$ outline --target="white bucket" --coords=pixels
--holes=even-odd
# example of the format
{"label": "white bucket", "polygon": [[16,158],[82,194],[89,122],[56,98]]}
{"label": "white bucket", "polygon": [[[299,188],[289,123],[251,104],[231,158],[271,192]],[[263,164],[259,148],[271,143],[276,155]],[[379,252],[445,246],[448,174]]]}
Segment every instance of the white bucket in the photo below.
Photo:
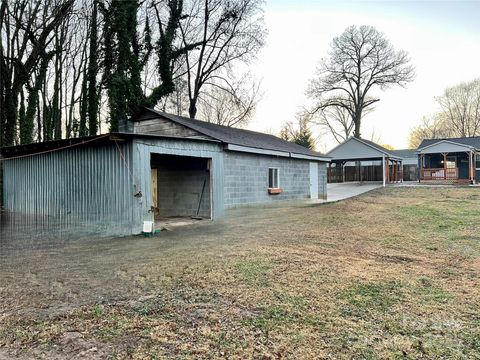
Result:
{"label": "white bucket", "polygon": [[154,222],[152,221],[144,221],[143,226],[143,233],[153,233],[154,229],[154,225],[153,227]]}

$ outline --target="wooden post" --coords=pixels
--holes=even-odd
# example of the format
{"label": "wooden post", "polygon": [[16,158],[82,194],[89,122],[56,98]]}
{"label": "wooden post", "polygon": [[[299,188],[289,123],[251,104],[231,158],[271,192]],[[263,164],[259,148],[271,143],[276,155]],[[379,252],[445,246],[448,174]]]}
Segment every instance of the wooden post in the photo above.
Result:
{"label": "wooden post", "polygon": [[395,182],[395,160],[392,160],[392,182]]}
{"label": "wooden post", "polygon": [[419,165],[420,169],[419,177],[419,181],[420,183],[422,179],[423,181],[423,168],[424,158],[424,154],[420,154],[419,157],[420,167]]}
{"label": "wooden post", "polygon": [[390,162],[388,156],[386,159],[386,176],[387,184],[390,180],[390,172],[389,165],[390,167],[389,162]]}
{"label": "wooden post", "polygon": [[400,173],[399,168],[399,162],[400,161],[396,160],[396,182],[399,182],[400,181],[399,176]]}
{"label": "wooden post", "polygon": [[403,160],[401,160],[400,163],[400,182],[403,183],[404,177],[403,170],[404,172],[403,164]]}
{"label": "wooden post", "polygon": [[359,161],[355,164],[358,164],[358,180],[361,184],[362,181],[361,170],[361,161]]}
{"label": "wooden post", "polygon": [[396,160],[392,160],[392,166],[393,178],[393,182],[396,182],[396,176],[397,178],[396,172],[397,168],[396,170]]}
{"label": "wooden post", "polygon": [[400,181],[399,176],[400,170],[399,172],[398,164],[398,160],[395,160],[395,182],[399,182]]}
{"label": "wooden post", "polygon": [[473,184],[477,183],[476,182],[476,159],[477,155],[476,153],[472,153],[473,155],[473,160],[472,158],[473,165],[472,163],[473,177]]}
{"label": "wooden post", "polygon": [[447,154],[449,153],[442,153],[442,154],[444,158],[444,180],[446,180],[447,168]]}
{"label": "wooden post", "polygon": [[469,154],[469,179],[473,184],[473,179],[472,162],[473,157],[472,155],[472,151],[470,151]]}

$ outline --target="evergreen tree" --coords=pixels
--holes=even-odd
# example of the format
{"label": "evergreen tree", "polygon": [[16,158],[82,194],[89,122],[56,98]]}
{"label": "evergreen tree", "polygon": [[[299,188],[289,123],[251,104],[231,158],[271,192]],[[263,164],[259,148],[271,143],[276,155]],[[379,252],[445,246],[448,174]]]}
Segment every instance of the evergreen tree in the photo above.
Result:
{"label": "evergreen tree", "polygon": [[301,128],[294,136],[292,140],[293,140],[293,142],[297,144],[313,150],[315,147],[315,140],[313,137],[312,133],[309,128],[305,127],[306,128]]}
{"label": "evergreen tree", "polygon": [[285,123],[280,132],[280,137],[284,140],[292,142],[310,149],[314,150],[316,142],[312,133],[309,126],[311,119],[307,114],[298,114],[296,123],[290,122]]}
{"label": "evergreen tree", "polygon": [[105,32],[105,67],[107,78],[107,90],[109,99],[110,117],[110,125],[111,131],[118,131],[118,127],[119,121],[125,119],[138,109],[140,104],[143,100],[143,93],[141,89],[141,72],[143,68],[139,58],[140,50],[138,42],[137,27],[137,13],[139,5],[138,0],[113,0],[108,11],[108,21]]}

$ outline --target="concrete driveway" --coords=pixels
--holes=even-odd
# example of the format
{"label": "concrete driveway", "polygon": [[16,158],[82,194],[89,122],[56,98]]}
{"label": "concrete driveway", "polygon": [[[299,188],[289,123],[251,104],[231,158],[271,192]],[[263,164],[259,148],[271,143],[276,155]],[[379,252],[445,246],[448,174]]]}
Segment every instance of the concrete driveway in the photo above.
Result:
{"label": "concrete driveway", "polygon": [[356,196],[374,189],[382,187],[382,183],[368,183],[350,182],[345,183],[333,183],[327,185],[327,201],[337,201],[345,199]]}

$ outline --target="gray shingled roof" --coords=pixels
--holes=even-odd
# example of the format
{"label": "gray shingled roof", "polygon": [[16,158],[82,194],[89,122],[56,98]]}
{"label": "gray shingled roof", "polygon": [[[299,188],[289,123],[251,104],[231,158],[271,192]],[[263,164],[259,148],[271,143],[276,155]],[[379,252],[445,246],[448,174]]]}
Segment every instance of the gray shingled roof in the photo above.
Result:
{"label": "gray shingled roof", "polygon": [[478,137],[472,137],[452,138],[430,139],[424,139],[419,146],[418,149],[431,145],[444,140],[457,143],[464,145],[471,146],[477,149],[480,149],[480,136],[476,136]]}
{"label": "gray shingled roof", "polygon": [[[370,153],[368,156],[369,160],[375,157],[381,158],[383,155],[394,160],[398,160],[402,158],[397,155],[392,151],[372,141],[368,140],[362,138],[350,137],[342,143],[330,150],[326,155],[329,156],[336,160],[338,160],[361,159],[365,154],[356,150],[351,148],[349,150],[347,143],[354,141],[374,150],[379,154],[376,156]],[[345,146],[347,146],[347,150],[344,150]]]}
{"label": "gray shingled roof", "polygon": [[[275,136],[263,133],[248,130],[229,127],[194,119],[184,117],[170,114],[148,108],[147,110],[167,119],[196,131],[200,133],[227,144],[232,144],[242,146],[268,150],[272,150],[288,152],[299,154],[325,158],[325,155],[311,150],[302,146],[281,139]],[[137,121],[134,116],[130,121]]]}
{"label": "gray shingled roof", "polygon": [[400,149],[398,150],[390,150],[390,154],[391,152],[392,154],[402,158],[417,158],[417,156],[416,149]]}

